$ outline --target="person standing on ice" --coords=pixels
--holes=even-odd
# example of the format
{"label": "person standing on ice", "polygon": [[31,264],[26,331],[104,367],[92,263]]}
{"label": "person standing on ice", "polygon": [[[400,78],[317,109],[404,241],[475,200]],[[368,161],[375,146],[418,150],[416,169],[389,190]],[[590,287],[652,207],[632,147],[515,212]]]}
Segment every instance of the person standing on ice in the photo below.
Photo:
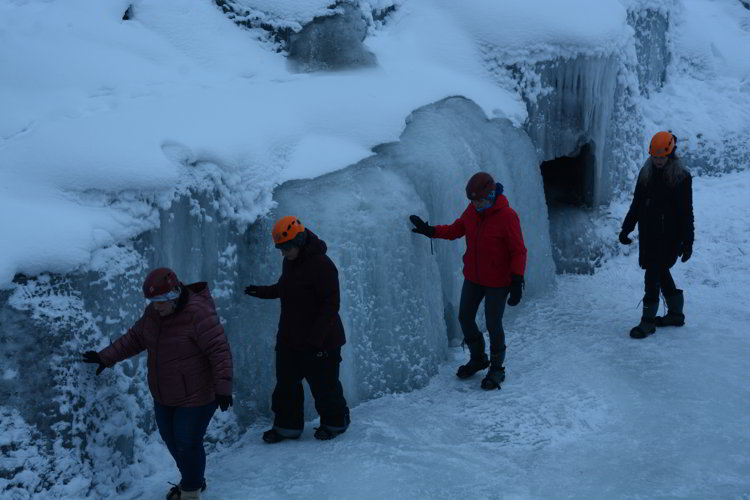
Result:
{"label": "person standing on ice", "polygon": [[[480,172],[470,178],[466,187],[466,194],[470,202],[460,217],[450,225],[431,226],[416,215],[411,215],[410,220],[415,227],[411,231],[430,237],[453,240],[465,236],[466,240],[466,251],[463,257],[464,265],[463,271],[465,279],[462,287],[459,310],[459,319],[465,342],[470,352],[470,361],[458,368],[457,376],[463,379],[468,378],[489,366],[489,370],[480,387],[487,390],[498,389],[505,378],[504,360],[506,352],[505,337],[502,322],[506,300],[508,305],[515,306],[520,302],[524,285],[524,275],[527,253],[521,230],[519,218],[503,194],[503,185],[495,182],[490,173]],[[476,314],[483,298],[485,302],[485,315],[490,341],[490,359],[486,357],[484,337],[476,325]]]}
{"label": "person standing on ice", "polygon": [[143,285],[144,296],[150,303],[139,320],[124,334],[103,350],[83,352],[83,362],[99,364],[96,374],[147,349],[148,383],[154,402],[155,419],[160,433],[181,474],[181,482],[170,489],[166,496],[167,500],[184,500],[199,499],[206,486],[204,475],[206,460],[203,439],[211,418],[218,407],[225,412],[232,404],[232,375],[233,371],[231,351],[206,282],[183,285],[170,268],[156,268],[148,274]]}
{"label": "person standing on ice", "polygon": [[244,292],[251,296],[264,299],[281,299],[281,308],[276,345],[276,385],[272,395],[273,427],[262,435],[266,444],[299,438],[304,428],[304,395],[302,380],[306,378],[315,402],[315,407],[320,417],[320,427],[315,429],[314,438],[321,440],[329,440],[346,431],[350,423],[350,415],[339,378],[339,369],[341,361],[341,348],[346,341],[343,325],[339,315],[340,297],[337,267],[327,255],[327,245],[294,216],[285,216],[277,221],[272,232],[273,241],[283,256],[282,273],[277,283],[269,286],[248,285]]}
{"label": "person standing on ice", "polygon": [[[641,322],[629,332],[631,337],[641,339],[655,332],[657,326],[684,326],[683,304],[684,300],[683,291],[677,288],[669,270],[680,256],[683,263],[691,258],[694,239],[694,219],[692,203],[692,178],[676,155],[676,137],[669,132],[663,131],[655,134],[650,143],[649,156],[639,173],[632,202],[623,223],[619,239],[622,244],[629,245],[633,241],[627,236],[639,225],[639,265],[645,272],[645,289]],[[661,317],[657,317],[660,289],[667,303],[667,313]]]}

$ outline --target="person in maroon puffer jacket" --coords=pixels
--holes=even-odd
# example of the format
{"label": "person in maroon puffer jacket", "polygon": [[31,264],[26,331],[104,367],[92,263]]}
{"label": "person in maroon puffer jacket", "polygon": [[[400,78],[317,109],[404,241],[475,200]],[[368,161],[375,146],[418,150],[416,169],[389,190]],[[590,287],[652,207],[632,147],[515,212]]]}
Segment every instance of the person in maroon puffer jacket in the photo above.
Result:
{"label": "person in maroon puffer jacket", "polygon": [[[470,203],[459,218],[451,225],[430,226],[416,215],[411,215],[410,220],[415,226],[412,231],[429,237],[453,240],[464,236],[466,240],[466,251],[463,258],[465,279],[462,289],[459,310],[459,320],[470,355],[470,362],[459,367],[456,375],[460,378],[467,378],[489,366],[489,371],[480,386],[484,389],[498,389],[505,378],[504,364],[506,349],[502,320],[506,297],[508,305],[515,306],[521,301],[527,252],[523,239],[518,216],[503,195],[503,185],[495,182],[491,175],[485,172],[479,172],[470,178],[466,187],[466,193]],[[475,319],[481,300],[485,299],[485,315],[490,341],[490,360],[486,357],[484,337],[477,327]]]}
{"label": "person in maroon puffer jacket", "polygon": [[286,216],[277,221],[272,233],[275,244],[284,257],[281,276],[276,284],[269,286],[249,285],[244,293],[257,298],[281,300],[281,310],[276,343],[276,386],[272,395],[272,409],[275,414],[273,428],[263,433],[263,440],[268,443],[276,443],[286,439],[297,439],[302,433],[304,426],[302,379],[306,379],[315,401],[315,407],[320,417],[320,427],[316,428],[314,437],[321,440],[331,439],[346,431],[350,423],[350,415],[339,378],[339,368],[341,361],[341,347],[346,341],[343,325],[339,315],[340,298],[338,272],[334,262],[326,255],[327,245],[293,216]]}
{"label": "person in maroon puffer jacket", "polygon": [[183,285],[170,268],[159,268],[148,273],[143,286],[144,295],[150,302],[140,319],[123,335],[104,350],[83,352],[83,362],[99,363],[96,374],[147,349],[148,381],[150,391],[154,399],[155,417],[160,433],[176,463],[182,477],[179,486],[171,487],[166,499],[200,499],[200,491],[205,489],[205,454],[203,438],[217,405],[225,412],[232,403],[232,358],[230,348],[206,282]]}

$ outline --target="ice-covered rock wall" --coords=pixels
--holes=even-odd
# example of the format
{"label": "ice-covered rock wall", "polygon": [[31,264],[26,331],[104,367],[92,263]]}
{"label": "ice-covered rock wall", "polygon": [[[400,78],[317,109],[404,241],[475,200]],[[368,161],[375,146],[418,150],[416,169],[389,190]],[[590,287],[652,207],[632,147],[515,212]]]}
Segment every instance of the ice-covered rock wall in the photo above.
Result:
{"label": "ice-covered rock wall", "polygon": [[564,156],[577,156],[584,145],[592,143],[594,160],[585,180],[587,203],[594,206],[607,202],[611,193],[611,178],[608,166],[603,161],[607,143],[607,133],[611,123],[618,74],[620,66],[615,58],[592,58],[580,56],[571,60],[558,60],[540,63],[533,70],[540,78],[541,93],[528,103],[529,118],[526,128],[536,146],[542,161]]}
{"label": "ice-covered rock wall", "polygon": [[[0,317],[5,365],[0,390],[4,402],[2,426],[9,431],[4,445],[11,459],[2,463],[3,491],[65,490],[60,485],[76,477],[75,488],[126,488],[138,471],[118,472],[157,441],[146,381],[145,355],[136,356],[95,378],[92,366],[79,363],[80,351],[103,348],[137,319],[145,306],[140,287],[146,269],[167,264],[175,269],[184,282],[208,280],[232,347],[235,364],[235,406],[230,414],[218,414],[209,434],[209,443],[230,439],[250,423],[269,416],[269,402],[274,383],[274,347],[280,304],[243,295],[245,285],[275,283],[281,270],[281,257],[269,237],[274,218],[293,212],[328,244],[329,254],[338,267],[342,293],[341,314],[349,341],[343,350],[342,381],[351,405],[390,392],[408,391],[426,384],[444,359],[449,341],[457,342],[460,336],[456,323],[464,242],[435,242],[433,256],[428,240],[411,232],[408,214],[419,213],[433,223],[451,223],[468,205],[463,188],[468,177],[480,169],[489,170],[505,187],[507,197],[519,213],[529,253],[527,297],[539,292],[553,277],[546,209],[534,148],[527,134],[504,120],[489,120],[475,103],[463,98],[450,98],[413,112],[399,141],[376,148],[376,154],[346,169],[310,180],[287,182],[275,191],[276,209],[245,229],[222,217],[215,192],[191,193],[160,213],[160,228],[143,234],[134,241],[96,253],[91,271],[59,276],[17,277],[12,289],[4,294]],[[23,462],[29,441],[35,443],[34,462]],[[106,464],[92,465],[99,456],[107,456]],[[315,416],[308,396],[308,417]]]}
{"label": "ice-covered rock wall", "polygon": [[[472,174],[481,170],[490,172],[496,180],[504,185],[505,193],[511,205],[519,214],[526,245],[530,249],[526,274],[527,290],[532,294],[543,290],[553,279],[554,270],[551,255],[547,215],[537,157],[533,145],[525,132],[512,126],[507,120],[489,120],[475,104],[462,98],[451,98],[416,111],[409,118],[409,124],[398,142],[377,147],[377,155],[369,161],[397,171],[408,177],[426,206],[426,212],[419,212],[416,206],[411,209],[432,224],[450,224],[459,217],[468,204],[464,189],[465,183]],[[462,280],[462,257],[465,247],[463,240],[451,241],[434,240],[433,245],[441,276],[445,319],[452,342],[461,342],[461,333],[457,322],[458,302]],[[426,247],[429,243],[425,240],[418,243]]]}
{"label": "ice-covered rock wall", "polygon": [[633,28],[635,35],[635,46],[638,63],[636,67],[640,92],[647,97],[651,92],[660,90],[666,81],[667,69],[671,56],[668,47],[668,32],[669,22],[668,13],[655,10],[649,9],[645,10],[632,10],[628,12],[628,22]]}

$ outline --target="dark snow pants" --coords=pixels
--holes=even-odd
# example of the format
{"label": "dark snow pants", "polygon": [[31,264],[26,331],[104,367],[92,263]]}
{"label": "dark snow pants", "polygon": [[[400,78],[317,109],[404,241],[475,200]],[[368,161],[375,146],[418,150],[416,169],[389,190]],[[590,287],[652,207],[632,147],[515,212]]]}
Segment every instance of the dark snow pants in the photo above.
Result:
{"label": "dark snow pants", "polygon": [[180,487],[187,492],[199,489],[203,485],[206,460],[205,450],[203,446],[203,439],[210,421],[217,407],[215,402],[200,407],[177,407],[165,406],[154,401],[155,418],[160,433],[181,474]]}
{"label": "dark snow pants", "polygon": [[665,298],[670,297],[678,293],[675,283],[671,275],[669,268],[646,269],[644,278],[645,284],[645,293],[643,301],[647,303],[659,302],[659,292],[661,291]]}
{"label": "dark snow pants", "polygon": [[274,414],[274,429],[285,437],[299,437],[304,427],[304,392],[302,380],[307,380],[315,402],[315,407],[320,417],[320,425],[339,432],[345,431],[350,422],[349,411],[339,379],[339,368],[342,360],[339,348],[324,352],[321,357],[314,351],[296,351],[277,346],[276,353],[276,386],[272,395],[272,410]]}
{"label": "dark snow pants", "polygon": [[469,345],[480,343],[483,349],[484,343],[483,336],[476,323],[476,316],[480,303],[484,298],[485,304],[485,319],[490,341],[490,353],[498,355],[505,352],[505,335],[502,322],[506,302],[509,292],[509,287],[485,287],[464,279],[461,295],[459,310],[459,322],[461,326],[465,343]]}

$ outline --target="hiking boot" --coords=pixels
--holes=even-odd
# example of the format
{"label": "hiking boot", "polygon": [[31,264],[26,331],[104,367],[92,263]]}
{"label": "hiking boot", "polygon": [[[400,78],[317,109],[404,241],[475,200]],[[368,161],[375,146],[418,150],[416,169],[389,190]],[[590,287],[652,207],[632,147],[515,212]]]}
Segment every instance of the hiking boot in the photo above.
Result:
{"label": "hiking boot", "polygon": [[479,371],[483,370],[489,367],[490,363],[489,359],[487,358],[486,354],[482,353],[482,356],[478,358],[472,357],[470,358],[469,362],[463,365],[459,366],[456,374],[458,378],[464,379],[468,378],[472,376]]}
{"label": "hiking boot", "polygon": [[504,344],[501,350],[492,353],[492,345],[491,348],[490,365],[488,373],[481,383],[481,388],[485,390],[501,389],[500,384],[504,381],[505,377],[504,361],[506,352],[506,347]]}
{"label": "hiking boot", "polygon": [[481,388],[485,390],[492,390],[501,388],[500,384],[504,381],[505,377],[505,371],[503,367],[497,370],[491,368],[488,372],[486,376],[481,383]]}
{"label": "hiking boot", "polygon": [[177,485],[173,485],[168,491],[166,496],[166,500],[180,500],[180,487]]}
{"label": "hiking boot", "polygon": [[322,440],[330,440],[345,432],[346,429],[342,430],[334,430],[326,426],[315,427],[314,435],[315,439]]}
{"label": "hiking boot", "polygon": [[630,338],[640,339],[644,338],[652,334],[656,331],[655,320],[659,305],[659,301],[647,302],[644,299],[643,306],[643,314],[640,323],[630,331]]}
{"label": "hiking boot", "polygon": [[657,316],[655,319],[655,324],[657,327],[672,326],[683,326],[685,318],[683,313],[684,299],[683,291],[678,289],[676,294],[665,298],[667,305],[667,313],[663,316]]}
{"label": "hiking boot", "polygon": [[201,496],[201,490],[199,489],[190,491],[186,491],[181,489],[180,492],[180,500],[200,500]]}
{"label": "hiking boot", "polygon": [[269,430],[264,432],[262,436],[263,441],[270,444],[274,444],[282,441],[288,439],[298,439],[300,435],[292,436],[286,436],[279,432],[275,427]]}
{"label": "hiking boot", "polygon": [[483,336],[479,336],[478,338],[465,342],[468,348],[469,348],[470,356],[469,362],[459,367],[456,374],[461,379],[469,378],[479,371],[485,369],[490,365],[489,360],[485,352],[485,345]]}
{"label": "hiking boot", "polygon": [[[181,497],[181,491],[180,486],[173,483],[169,483],[173,485],[168,492],[166,496],[166,500],[181,500],[181,498],[189,498],[187,497]],[[200,491],[202,492],[206,490],[206,482],[204,478]]]}

